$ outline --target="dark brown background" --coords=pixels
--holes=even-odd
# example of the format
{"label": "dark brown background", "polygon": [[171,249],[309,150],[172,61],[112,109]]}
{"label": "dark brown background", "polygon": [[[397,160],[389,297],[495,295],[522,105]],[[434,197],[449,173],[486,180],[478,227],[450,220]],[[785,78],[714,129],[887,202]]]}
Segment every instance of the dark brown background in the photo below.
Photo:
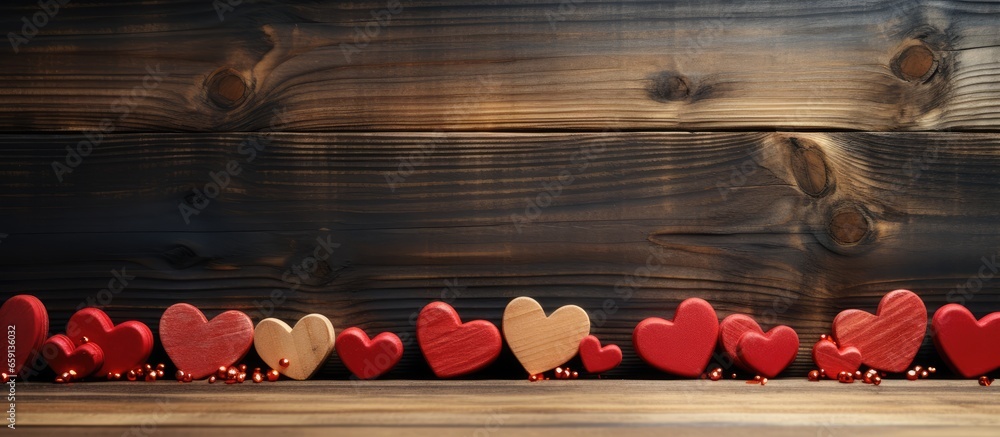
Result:
{"label": "dark brown background", "polygon": [[[626,363],[609,377],[662,377],[639,361],[630,347],[631,329],[645,316],[671,317],[676,303],[692,295],[709,299],[722,316],[739,311],[796,328],[804,342],[790,375],[811,369],[808,351],[841,309],[874,309],[882,293],[906,287],[925,297],[929,310],[962,299],[978,316],[1000,309],[998,285],[988,264],[1000,250],[996,221],[1000,175],[1000,33],[996,32],[998,4],[955,1],[567,2],[399,2],[242,2],[220,18],[211,1],[69,2],[26,44],[0,51],[0,287],[5,295],[33,293],[47,304],[55,333],[88,297],[100,299],[113,320],[140,319],[156,331],[159,314],[173,302],[190,302],[211,316],[226,308],[246,311],[257,321],[267,314],[257,306],[278,289],[274,316],[290,321],[310,312],[323,313],[338,327],[395,332],[409,340],[404,360],[388,377],[429,377],[413,338],[412,316],[446,292],[463,317],[499,321],[505,303],[520,294],[535,297],[548,308],[574,303],[594,314],[594,334],[623,346]],[[204,203],[196,194],[229,164],[240,172],[187,224],[178,209]],[[0,30],[17,33],[39,8],[34,2],[6,2],[0,9]],[[287,271],[303,264],[324,239],[340,245],[294,289]],[[89,134],[94,149],[60,179],[53,170]],[[511,354],[479,376],[523,377]],[[104,293],[113,269],[135,276],[121,293]],[[333,356],[319,377],[346,378],[346,372]],[[941,365],[928,339],[916,362]],[[529,223],[511,217],[533,212],[532,204],[547,203]]]}

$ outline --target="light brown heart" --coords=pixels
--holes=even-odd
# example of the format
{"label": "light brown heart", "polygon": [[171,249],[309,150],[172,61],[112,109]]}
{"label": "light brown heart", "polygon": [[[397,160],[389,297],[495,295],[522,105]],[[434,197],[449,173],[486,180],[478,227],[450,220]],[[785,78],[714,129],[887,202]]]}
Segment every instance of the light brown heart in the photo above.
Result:
{"label": "light brown heart", "polygon": [[[258,354],[267,365],[288,377],[297,380],[306,380],[315,373],[334,349],[335,337],[334,327],[327,317],[319,314],[309,314],[300,319],[293,328],[279,319],[269,318],[260,321],[254,331],[254,344]],[[288,359],[287,366],[280,366],[281,359]]]}
{"label": "light brown heart", "polygon": [[577,354],[581,340],[590,333],[590,320],[588,314],[580,307],[572,305],[560,307],[548,317],[538,302],[528,297],[518,297],[508,304],[503,314],[502,327],[505,339],[516,357],[528,372],[533,375],[553,369],[564,364]]}

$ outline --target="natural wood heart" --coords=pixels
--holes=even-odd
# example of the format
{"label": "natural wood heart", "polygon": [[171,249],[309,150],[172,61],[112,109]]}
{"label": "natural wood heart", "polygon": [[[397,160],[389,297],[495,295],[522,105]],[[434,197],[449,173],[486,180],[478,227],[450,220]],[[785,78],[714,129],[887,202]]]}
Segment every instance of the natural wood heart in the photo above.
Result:
{"label": "natural wood heart", "polygon": [[581,342],[590,332],[590,320],[588,315],[582,308],[572,305],[560,307],[548,317],[539,303],[528,297],[519,297],[514,299],[507,305],[503,314],[502,325],[504,337],[515,356],[530,375],[542,373],[564,364],[577,354]]}
{"label": "natural wood heart", "polygon": [[707,301],[697,298],[690,298],[685,300],[678,306],[672,321],[652,317],[641,321],[633,331],[633,344],[639,357],[652,366],[666,372],[685,377],[697,377],[703,372],[711,357],[717,342],[719,333],[719,322],[713,307]]}
{"label": "natural wood heart", "polygon": [[395,334],[388,332],[383,332],[370,339],[362,329],[356,327],[352,327],[345,330],[338,336],[336,349],[339,357],[345,366],[357,377],[361,379],[374,379],[392,369],[402,357],[403,347],[401,340]]}
{"label": "natural wood heart", "polygon": [[177,369],[189,374],[195,379],[205,378],[216,373],[219,368],[232,366],[249,351],[254,342],[254,327],[251,319],[243,312],[232,310],[223,312],[209,321],[199,309],[187,303],[178,303],[167,308],[160,319],[159,334],[163,347]]}
{"label": "natural wood heart", "polygon": [[[334,349],[335,338],[334,327],[327,317],[319,314],[310,314],[300,319],[292,329],[283,321],[273,318],[267,318],[258,323],[254,331],[254,345],[258,354],[267,365],[290,378],[298,380],[306,380],[316,372]],[[288,366],[280,366],[281,359],[288,359]]]}
{"label": "natural wood heart", "polygon": [[57,376],[73,371],[77,374],[77,379],[81,379],[93,374],[103,366],[104,360],[104,354],[101,348],[95,343],[90,342],[77,346],[67,335],[57,334],[46,341],[42,347],[50,368],[55,372]]}
{"label": "natural wood heart", "polygon": [[475,320],[463,323],[454,308],[443,302],[434,302],[424,306],[417,319],[416,331],[418,343],[431,369],[438,377],[445,378],[460,376],[477,371],[489,365],[499,356],[502,346],[502,338],[496,326],[485,320]]}
{"label": "natural wood heart", "polygon": [[838,375],[842,372],[854,373],[860,368],[862,361],[862,357],[861,353],[857,348],[848,346],[840,349],[833,341],[825,339],[821,339],[814,346],[812,352],[813,359],[818,368],[823,370],[828,378],[833,379],[838,379]]}
{"label": "natural wood heart", "polygon": [[622,352],[619,346],[612,344],[602,347],[599,339],[593,335],[589,335],[580,342],[579,352],[584,368],[590,373],[600,374],[611,370],[617,367],[622,362]]}
{"label": "natural wood heart", "polygon": [[114,325],[109,317],[102,310],[95,308],[84,308],[73,315],[67,324],[66,334],[77,346],[89,342],[94,343],[102,349],[104,356],[104,364],[97,373],[103,375],[110,373],[125,373],[146,363],[153,348],[154,338],[150,329],[143,323],[136,321],[127,321],[118,325]]}
{"label": "natural wood heart", "polygon": [[837,315],[833,322],[833,334],[840,347],[855,347],[860,351],[863,363],[878,370],[889,372],[904,372],[916,355],[926,333],[927,321],[927,311],[924,303],[919,296],[908,290],[895,290],[885,295],[880,302],[875,315],[856,309],[846,310]]}
{"label": "natural wood heart", "polygon": [[[4,361],[4,372],[8,374],[13,366],[13,374],[20,374],[25,363],[34,358],[45,342],[48,335],[49,321],[46,309],[42,302],[33,296],[27,295],[16,295],[7,300],[0,308],[0,325],[9,332],[13,326],[16,348],[12,364],[7,357]],[[42,369],[33,369],[37,372]]]}
{"label": "natural wood heart", "polygon": [[932,319],[932,333],[936,348],[944,359],[957,373],[967,378],[973,378],[984,375],[1000,367],[1000,312],[991,313],[978,320],[966,307],[956,304],[948,304],[938,309]]}

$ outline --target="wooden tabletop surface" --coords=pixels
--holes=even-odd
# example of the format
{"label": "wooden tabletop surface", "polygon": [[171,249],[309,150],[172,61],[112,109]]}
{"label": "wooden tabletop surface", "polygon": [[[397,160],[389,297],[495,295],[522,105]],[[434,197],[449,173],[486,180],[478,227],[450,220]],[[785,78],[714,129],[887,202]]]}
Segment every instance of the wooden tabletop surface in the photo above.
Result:
{"label": "wooden tabletop surface", "polygon": [[570,434],[589,435],[629,434],[654,435],[702,435],[707,427],[724,433],[826,436],[849,435],[996,435],[1000,420],[1000,387],[982,387],[972,380],[886,380],[879,386],[788,378],[773,380],[762,386],[739,380],[708,381],[704,380],[587,380],[530,382],[510,380],[452,381],[311,381],[229,385],[200,382],[183,384],[171,381],[56,384],[26,383],[17,386],[17,430],[29,434],[56,434],[172,435],[196,432],[229,435],[290,430],[307,434],[373,436],[407,434],[485,436]]}

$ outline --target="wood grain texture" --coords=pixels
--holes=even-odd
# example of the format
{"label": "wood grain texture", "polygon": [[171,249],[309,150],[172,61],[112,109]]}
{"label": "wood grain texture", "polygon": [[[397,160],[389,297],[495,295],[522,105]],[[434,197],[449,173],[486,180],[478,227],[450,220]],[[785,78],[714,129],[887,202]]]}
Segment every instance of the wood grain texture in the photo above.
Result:
{"label": "wood grain texture", "polygon": [[[1000,35],[995,30],[1000,4],[992,2],[892,0],[802,2],[795,0],[745,1],[655,1],[470,2],[389,0],[346,2],[245,1],[220,15],[212,1],[74,1],[61,8],[28,42],[0,50],[6,76],[0,87],[0,132],[69,131],[99,134],[128,132],[273,130],[275,110],[287,114],[277,128],[287,131],[537,130],[552,129],[600,131],[605,128],[659,130],[802,129],[825,130],[997,130],[1000,116]],[[25,26],[20,19],[38,12],[37,2],[5,2],[0,9],[0,29],[17,33]]]}
{"label": "wood grain texture", "polygon": [[[313,435],[325,430],[326,435],[449,435],[603,435],[626,432],[641,435],[704,435],[707,423],[711,430],[741,435],[884,435],[897,436],[930,435],[994,435],[1000,423],[1000,400],[974,381],[886,380],[879,386],[807,381],[803,379],[770,381],[766,386],[750,385],[741,380],[705,381],[628,381],[588,380],[528,382],[524,381],[316,381],[226,385],[176,382],[75,384],[68,386],[28,383],[19,389],[18,432],[36,433],[57,427],[67,435],[93,431],[122,430],[144,424],[161,436],[197,432],[226,435],[249,431],[260,433],[289,428]],[[206,410],[207,405],[226,407]]]}
{"label": "wood grain texture", "polygon": [[[328,316],[336,326],[399,334],[407,352],[388,378],[431,376],[413,336],[418,311],[430,301],[447,300],[463,317],[500,323],[503,307],[516,296],[531,294],[546,308],[577,304],[592,315],[592,334],[622,347],[625,361],[607,377],[660,376],[635,356],[630,333],[644,317],[670,318],[681,299],[696,296],[710,300],[721,318],[734,313],[752,314],[762,325],[788,324],[799,332],[803,345],[789,374],[802,376],[811,368],[810,347],[841,310],[855,308],[873,312],[886,291],[905,287],[921,295],[931,312],[949,301],[962,302],[978,315],[1000,307],[999,283],[992,278],[1000,237],[996,231],[996,211],[1000,210],[1000,137],[993,134],[923,133],[611,133],[605,134],[273,134],[251,163],[240,152],[245,134],[114,134],[59,184],[50,166],[77,138],[73,135],[0,135],[0,243],[0,288],[6,297],[19,293],[37,294],[49,309],[52,326],[61,328],[78,305],[100,305],[116,320],[139,319],[154,328],[165,307],[185,301],[211,313],[234,308],[248,313],[255,322],[270,316],[292,321],[315,311]],[[225,188],[186,224],[177,208],[234,160],[241,168]],[[524,374],[506,349],[496,363],[476,375],[521,378]],[[945,369],[927,338],[916,363]],[[331,357],[319,377],[348,378],[339,360]],[[833,226],[832,216],[859,215],[851,226]]]}

